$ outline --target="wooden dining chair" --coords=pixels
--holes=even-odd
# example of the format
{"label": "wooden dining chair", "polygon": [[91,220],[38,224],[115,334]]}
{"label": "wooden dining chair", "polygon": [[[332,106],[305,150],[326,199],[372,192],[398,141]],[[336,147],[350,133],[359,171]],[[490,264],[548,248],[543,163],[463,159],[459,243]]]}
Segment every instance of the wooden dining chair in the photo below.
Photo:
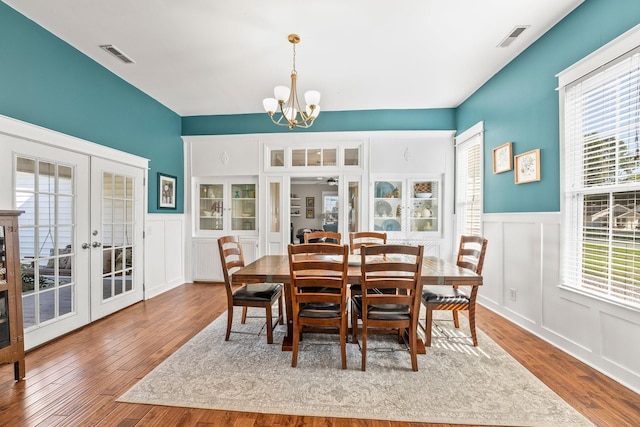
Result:
{"label": "wooden dining chair", "polygon": [[331,243],[339,245],[341,244],[341,233],[329,231],[313,231],[315,232],[304,233],[304,244],[315,243]]}
{"label": "wooden dining chair", "polygon": [[[273,329],[277,323],[283,324],[283,285],[272,283],[250,283],[244,284],[239,288],[233,291],[231,279],[233,272],[245,266],[242,247],[238,236],[225,236],[218,239],[219,252],[224,276],[228,306],[227,327],[225,341],[229,340],[232,327],[234,306],[242,306],[241,324],[246,322],[248,307],[263,307],[266,311],[265,316],[266,320],[267,344],[273,343]],[[272,312],[272,306],[278,302],[278,316],[274,318]]]}
{"label": "wooden dining chair", "polygon": [[375,232],[364,231],[366,232],[355,232],[349,233],[350,250],[350,254],[360,254],[360,248],[364,245],[383,244],[387,244],[387,235],[386,233],[374,231]]}
{"label": "wooden dining chair", "polygon": [[421,277],[424,246],[393,245],[361,246],[361,278],[362,294],[352,297],[352,326],[359,317],[362,321],[362,352],[361,370],[366,371],[367,339],[370,328],[397,329],[400,337],[408,332],[412,371],[418,371],[417,356],[417,328],[422,290]]}
{"label": "wooden dining chair", "polygon": [[[435,285],[431,286],[423,286],[422,301],[426,308],[425,331],[426,347],[431,346],[433,315],[433,310],[452,310],[455,329],[459,327],[459,321],[458,312],[464,310],[469,312],[469,325],[474,347],[478,345],[476,330],[475,313],[476,299],[479,285],[472,286],[469,294],[463,292],[456,286],[443,286]],[[488,240],[478,236],[461,236],[456,265],[470,270],[481,276]]]}
{"label": "wooden dining chair", "polygon": [[348,246],[323,243],[288,245],[291,288],[291,300],[293,315],[293,342],[291,367],[297,367],[299,344],[303,329],[311,327],[314,332],[321,332],[327,329],[338,330],[340,343],[342,369],[346,369],[346,338],[348,333],[347,294],[348,260]]}

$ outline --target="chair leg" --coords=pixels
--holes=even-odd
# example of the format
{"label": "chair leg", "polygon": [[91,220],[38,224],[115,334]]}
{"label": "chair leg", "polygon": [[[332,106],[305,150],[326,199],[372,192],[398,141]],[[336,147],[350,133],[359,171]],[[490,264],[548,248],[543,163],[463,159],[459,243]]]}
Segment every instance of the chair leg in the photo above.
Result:
{"label": "chair leg", "polygon": [[266,305],[266,317],[267,339],[267,343],[272,345],[273,341],[273,327],[272,310],[271,303],[270,303]]}
{"label": "chair leg", "polygon": [[425,331],[425,338],[426,342],[424,346],[429,347],[431,346],[432,330],[432,326],[433,318],[432,320],[433,313],[433,309],[431,305],[427,303],[426,308]]}
{"label": "chair leg", "polygon": [[459,323],[458,310],[454,310],[452,311],[454,323],[455,328],[459,328]]}
{"label": "chair leg", "polygon": [[242,310],[241,323],[244,324],[246,323],[247,313],[247,307],[245,306],[243,306]]}
{"label": "chair leg", "polygon": [[296,320],[294,320],[293,329],[293,334],[292,353],[291,366],[293,367],[297,367],[298,352],[299,348],[300,333],[299,331],[300,327]]}
{"label": "chair leg", "polygon": [[351,342],[354,344],[358,343],[357,342],[358,319],[358,316],[353,303],[351,305],[351,316],[352,334],[352,338]]}
{"label": "chair leg", "polygon": [[342,369],[346,369],[347,367],[346,341],[347,341],[348,330],[347,313],[344,313],[341,324],[340,329],[340,335],[341,357]]}
{"label": "chair leg", "polygon": [[476,331],[475,316],[475,305],[470,305],[469,310],[469,321],[470,329],[474,348],[478,346],[478,344]]}
{"label": "chair leg", "polygon": [[284,318],[283,305],[284,307],[283,300],[283,294],[282,292],[278,300],[278,314],[279,312],[278,319],[278,323],[281,325],[285,324],[284,323]]}
{"label": "chair leg", "polygon": [[362,371],[366,371],[366,364],[367,342],[367,328],[366,323],[363,318],[362,327],[362,338],[361,359],[361,369]]}
{"label": "chair leg", "polygon": [[409,328],[409,336],[410,350],[412,370],[414,371],[418,371],[417,352],[417,319],[416,322],[412,322],[412,324]]}
{"label": "chair leg", "polygon": [[233,318],[233,306],[231,306],[227,311],[228,315],[227,322],[227,328],[225,337],[225,341],[228,341],[230,337],[231,330]]}

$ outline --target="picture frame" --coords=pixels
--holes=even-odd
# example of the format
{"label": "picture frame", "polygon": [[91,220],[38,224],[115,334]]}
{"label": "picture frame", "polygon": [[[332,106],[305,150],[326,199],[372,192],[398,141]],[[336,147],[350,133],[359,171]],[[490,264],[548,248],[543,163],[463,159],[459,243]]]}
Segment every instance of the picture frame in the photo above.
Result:
{"label": "picture frame", "polygon": [[512,142],[508,142],[493,149],[493,173],[496,174],[505,172],[511,170],[513,167],[512,158]]}
{"label": "picture frame", "polygon": [[313,197],[306,197],[306,207],[314,207],[314,202],[315,198]]}
{"label": "picture frame", "polygon": [[158,209],[176,209],[177,185],[177,177],[158,172],[157,176],[158,188],[158,201],[157,205]]}
{"label": "picture frame", "polygon": [[315,215],[314,214],[314,208],[312,207],[306,209],[306,218],[308,218],[313,219]]}
{"label": "picture frame", "polygon": [[519,184],[531,182],[540,181],[540,149],[536,149],[514,156],[515,170],[514,176],[516,184]]}

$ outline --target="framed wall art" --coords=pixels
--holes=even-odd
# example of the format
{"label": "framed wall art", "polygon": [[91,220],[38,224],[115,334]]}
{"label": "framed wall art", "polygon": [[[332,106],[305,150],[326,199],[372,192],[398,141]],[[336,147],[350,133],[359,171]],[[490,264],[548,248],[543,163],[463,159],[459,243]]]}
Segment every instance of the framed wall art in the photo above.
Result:
{"label": "framed wall art", "polygon": [[306,197],[306,207],[314,207],[314,197]]}
{"label": "framed wall art", "polygon": [[496,174],[508,171],[513,168],[512,159],[512,142],[508,142],[504,144],[493,149],[493,173]]}
{"label": "framed wall art", "polygon": [[306,218],[310,218],[310,219],[314,218],[314,209],[312,206],[311,208],[307,207],[306,210]]}
{"label": "framed wall art", "polygon": [[175,176],[167,175],[162,173],[158,173],[158,209],[176,209],[176,203],[177,179]]}
{"label": "framed wall art", "polygon": [[519,184],[537,181],[540,181],[540,149],[535,149],[515,156],[514,160],[515,164],[515,183]]}

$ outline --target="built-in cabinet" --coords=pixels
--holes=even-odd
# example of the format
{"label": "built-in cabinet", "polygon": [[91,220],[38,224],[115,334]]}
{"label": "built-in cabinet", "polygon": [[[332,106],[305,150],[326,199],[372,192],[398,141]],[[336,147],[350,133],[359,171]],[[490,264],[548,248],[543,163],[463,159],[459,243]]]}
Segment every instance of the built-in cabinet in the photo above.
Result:
{"label": "built-in cabinet", "polygon": [[440,237],[442,227],[441,214],[441,177],[435,177],[401,178],[396,176],[376,178],[372,180],[371,208],[371,229],[378,231],[386,231],[390,240],[419,240]]}
{"label": "built-in cabinet", "polygon": [[18,241],[18,225],[17,218],[23,211],[0,211],[0,364],[14,363],[14,376],[16,381],[24,379],[25,374],[25,355],[24,346],[21,280]]}
{"label": "built-in cabinet", "polygon": [[226,180],[218,182],[201,182],[196,184],[197,206],[195,211],[198,215],[196,234],[200,232],[208,233],[213,232],[257,232],[257,224],[256,218],[257,210],[257,182],[248,180]]}
{"label": "built-in cabinet", "polygon": [[193,192],[194,208],[194,258],[193,275],[194,280],[207,281],[223,281],[223,274],[218,251],[217,238],[226,235],[236,235],[240,236],[246,262],[252,262],[258,255],[258,230],[257,179],[252,177],[228,177],[226,178],[195,178]]}

